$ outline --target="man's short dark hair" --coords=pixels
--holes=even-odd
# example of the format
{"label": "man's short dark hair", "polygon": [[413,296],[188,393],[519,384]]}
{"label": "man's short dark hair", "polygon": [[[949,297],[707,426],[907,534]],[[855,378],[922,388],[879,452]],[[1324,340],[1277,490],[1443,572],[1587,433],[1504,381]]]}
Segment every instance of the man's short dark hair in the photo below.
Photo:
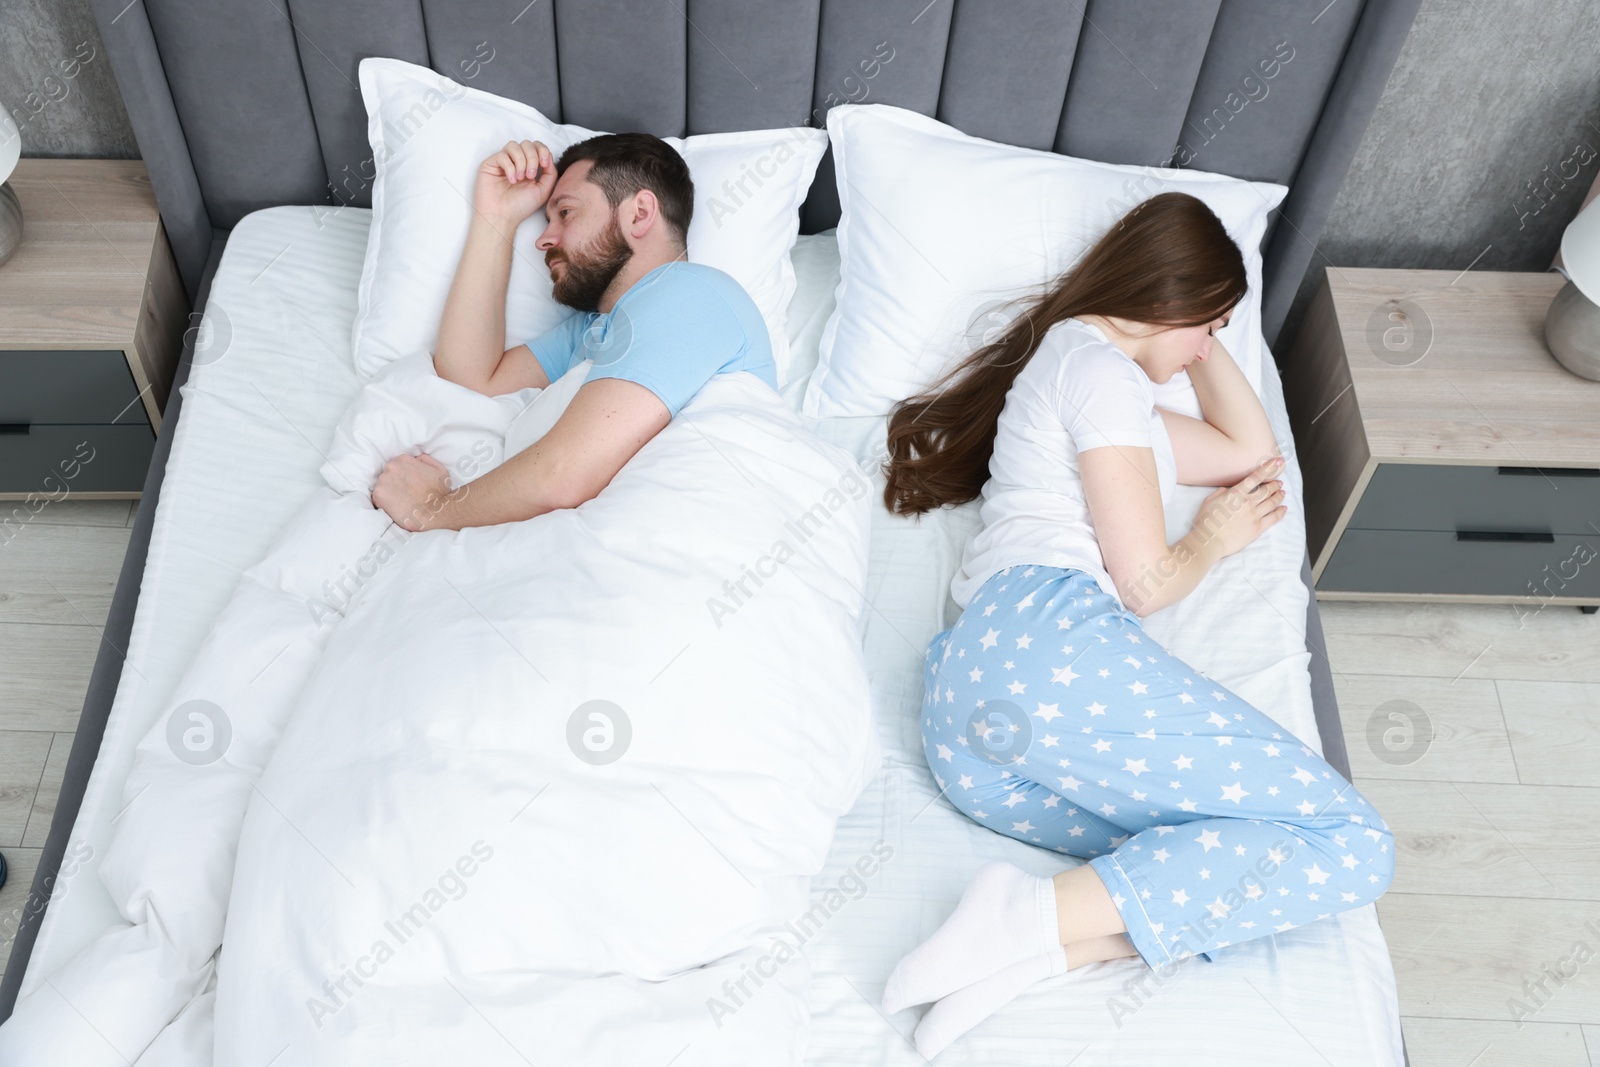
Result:
{"label": "man's short dark hair", "polygon": [[587,180],[599,186],[614,209],[625,199],[647,188],[656,196],[662,215],[684,245],[693,213],[694,189],[688,166],[681,155],[660,138],[644,133],[602,134],[574,144],[563,152],[556,164],[558,178],[571,166],[584,160],[593,161]]}

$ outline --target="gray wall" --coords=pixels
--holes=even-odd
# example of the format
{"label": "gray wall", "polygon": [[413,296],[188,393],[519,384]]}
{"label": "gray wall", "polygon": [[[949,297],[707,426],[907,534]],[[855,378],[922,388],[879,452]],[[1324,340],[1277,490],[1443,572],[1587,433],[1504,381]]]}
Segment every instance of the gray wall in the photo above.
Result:
{"label": "gray wall", "polygon": [[[1554,258],[1562,231],[1600,171],[1600,3],[1592,0],[1426,0],[1338,198],[1277,348],[1283,355],[1326,264],[1492,270],[1544,270]],[[86,0],[0,0],[0,100],[19,119],[26,156],[134,157],[138,153]]]}
{"label": "gray wall", "polygon": [[54,157],[137,158],[138,150],[87,0],[0,0],[0,104],[8,109],[21,130],[24,156]]}
{"label": "gray wall", "polygon": [[1425,0],[1332,211],[1276,349],[1281,360],[1326,265],[1540,272],[1551,265],[1563,231],[1600,175],[1600,4],[1592,0]]}

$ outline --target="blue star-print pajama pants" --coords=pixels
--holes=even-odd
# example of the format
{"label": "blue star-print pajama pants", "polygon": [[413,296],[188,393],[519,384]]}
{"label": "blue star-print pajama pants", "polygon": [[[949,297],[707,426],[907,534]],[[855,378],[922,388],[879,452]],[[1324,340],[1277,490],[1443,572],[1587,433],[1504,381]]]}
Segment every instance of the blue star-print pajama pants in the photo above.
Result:
{"label": "blue star-print pajama pants", "polygon": [[1393,880],[1392,833],[1370,803],[1339,773],[1276,722],[1168,653],[1093,578],[1078,570],[1033,566],[1007,568],[979,589],[955,626],[934,637],[926,654],[923,734],[927,761],[945,797],[978,823],[1024,842],[1087,859],[1110,892],[1134,947],[1151,967],[1255,938],[1375,901]]}

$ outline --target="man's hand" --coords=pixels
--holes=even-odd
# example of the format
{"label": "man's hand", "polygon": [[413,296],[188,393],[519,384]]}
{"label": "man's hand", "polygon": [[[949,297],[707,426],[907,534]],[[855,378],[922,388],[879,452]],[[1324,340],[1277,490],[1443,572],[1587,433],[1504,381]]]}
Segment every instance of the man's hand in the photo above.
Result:
{"label": "man's hand", "polygon": [[373,505],[387,513],[396,524],[408,531],[419,532],[443,525],[440,513],[452,497],[447,468],[431,457],[425,454],[420,456],[400,455],[390,460],[381,472],[372,492]]}
{"label": "man's hand", "polygon": [[544,206],[556,184],[555,162],[549,150],[541,141],[511,142],[481,165],[475,181],[474,208],[490,220],[513,229]]}

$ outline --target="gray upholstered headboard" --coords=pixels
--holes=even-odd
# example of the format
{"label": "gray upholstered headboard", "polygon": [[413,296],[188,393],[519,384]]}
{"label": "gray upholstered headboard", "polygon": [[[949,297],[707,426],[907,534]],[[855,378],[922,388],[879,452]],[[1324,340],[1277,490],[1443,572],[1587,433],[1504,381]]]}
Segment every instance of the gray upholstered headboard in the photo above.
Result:
{"label": "gray upholstered headboard", "polygon": [[[1266,237],[1262,326],[1274,343],[1334,198],[1421,0],[328,0],[92,0],[186,285],[196,291],[215,231],[229,229],[251,210],[280,204],[369,203],[372,164],[356,75],[362,57],[387,56],[428,65],[469,85],[529,103],[554,118],[598,129],[672,135],[815,124],[838,101],[883,102],[927,113],[977,136],[1109,162],[1183,166],[1290,185],[1290,192]],[[803,214],[803,230],[813,233],[838,221],[831,160],[825,162]]]}

